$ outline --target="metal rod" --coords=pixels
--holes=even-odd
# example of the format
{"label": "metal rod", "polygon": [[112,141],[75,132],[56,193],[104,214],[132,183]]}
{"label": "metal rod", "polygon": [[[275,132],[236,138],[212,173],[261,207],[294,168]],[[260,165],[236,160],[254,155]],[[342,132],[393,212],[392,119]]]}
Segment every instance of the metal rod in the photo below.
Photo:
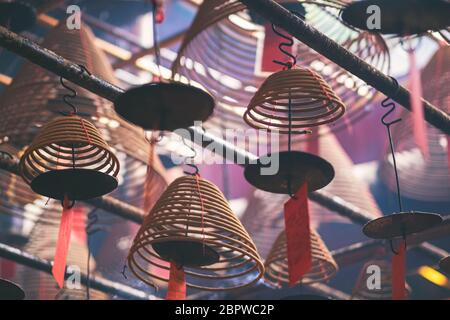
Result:
{"label": "metal rod", "polygon": [[[91,276],[90,281],[90,287],[111,295],[116,295],[125,299],[146,300],[154,299],[157,298],[144,292],[122,284],[97,276]],[[52,274],[52,262],[35,256],[13,247],[2,243],[0,243],[0,255],[1,257],[46,273]],[[83,272],[80,277],[80,281],[85,286],[87,282],[87,277]],[[66,272],[66,277],[71,274]]]}
{"label": "metal rod", "polygon": [[[410,99],[410,92],[401,85],[396,93],[397,87],[393,80],[381,72],[350,52],[322,33],[309,25],[304,21],[291,12],[272,0],[239,0],[244,4],[252,11],[256,12],[271,22],[280,27],[293,36],[314,50],[359,78],[379,91],[390,97],[407,109],[411,110]],[[450,115],[436,107],[426,100],[422,99],[424,108],[425,118],[427,122],[439,129],[446,134],[450,134]]]}
{"label": "metal rod", "polygon": [[[112,101],[117,97],[124,92],[124,90],[100,78],[82,71],[80,66],[62,57],[51,51],[40,46],[32,41],[14,33],[5,28],[0,26],[0,45],[7,49],[48,70],[71,81],[88,90],[102,97]],[[370,214],[339,197],[330,194],[324,191],[317,191],[309,194],[309,198],[320,205],[349,219],[354,223],[362,225],[373,219]],[[190,137],[195,143],[203,147],[209,146],[211,142],[222,148],[221,152],[227,159],[236,163],[249,163],[256,160],[256,156],[242,149],[237,148],[233,145],[200,129],[201,128],[192,127],[188,129],[191,134]],[[141,223],[143,219],[143,212],[139,209],[128,205],[118,200],[106,197],[89,200],[90,203],[136,223]],[[17,160],[13,164],[10,159],[0,159],[0,168],[17,173]]]}
{"label": "metal rod", "polygon": [[[347,218],[356,224],[363,225],[372,219],[368,213],[361,210],[355,206],[338,197],[330,195],[324,191],[316,192],[309,194],[310,198],[314,199],[328,208],[333,208],[338,214]],[[127,220],[140,224],[143,222],[145,211],[109,196],[104,197],[92,199],[85,202]],[[440,226],[418,234],[412,235],[407,239],[408,247],[420,247],[421,251],[435,256],[436,249],[428,252],[429,244],[424,241],[432,240],[450,235],[450,217],[446,217]],[[367,241],[369,242],[360,243],[336,250],[332,253],[338,263],[342,267],[351,263],[354,259],[345,254],[353,250],[358,251],[367,250],[359,256],[363,257],[375,252],[383,243],[379,241]],[[14,174],[18,174],[18,160],[7,157],[0,156],[0,169],[8,171]],[[241,157],[247,156],[244,150],[238,150]],[[440,258],[446,257],[445,253],[440,255]],[[251,159],[257,158],[251,155]],[[200,133],[200,131],[195,132]]]}
{"label": "metal rod", "polygon": [[[112,101],[125,91],[124,90],[94,75],[90,75],[82,71],[80,66],[62,57],[51,51],[40,46],[32,41],[14,33],[5,28],[0,26],[0,45],[13,52],[25,58],[31,62],[44,68],[102,97]],[[188,129],[191,133],[191,139],[196,143],[203,147],[209,146],[212,142],[222,148],[221,153],[229,160],[239,164],[248,163],[257,160],[256,156],[208,133],[204,132],[198,128],[192,127]],[[364,219],[371,216],[357,209],[357,207],[348,205],[344,200],[337,197],[332,197],[320,191],[311,195],[310,199],[318,203],[328,209],[340,213],[341,208],[345,208],[343,215],[350,213],[350,217],[351,221]],[[340,199],[339,203],[335,203],[335,199]]]}

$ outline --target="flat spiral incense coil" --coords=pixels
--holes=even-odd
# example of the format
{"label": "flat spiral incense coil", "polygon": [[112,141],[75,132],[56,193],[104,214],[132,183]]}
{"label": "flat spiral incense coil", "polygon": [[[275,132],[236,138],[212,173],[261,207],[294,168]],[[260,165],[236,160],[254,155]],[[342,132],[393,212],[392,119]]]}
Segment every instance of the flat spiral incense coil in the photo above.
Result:
{"label": "flat spiral incense coil", "polygon": [[[250,102],[244,115],[244,119],[247,124],[254,128],[260,129],[277,130],[281,133],[285,134],[290,133],[298,133],[302,132],[304,128],[308,128],[326,124],[333,122],[340,118],[345,112],[345,106],[341,100],[319,74],[309,69],[302,68],[281,71],[270,75],[263,83]],[[289,130],[289,98],[291,101],[291,130]]]}
{"label": "flat spiral incense coil", "polygon": [[169,270],[168,262],[174,262],[184,267],[187,286],[194,288],[213,291],[228,290],[248,286],[256,282],[263,274],[264,268],[254,243],[238,219],[233,213],[220,190],[209,181],[193,176],[185,176],[177,179],[169,186],[146,217],[142,226],[135,238],[128,257],[128,264],[133,273],[141,280],[152,286],[152,280],[168,281],[169,274],[164,275],[155,268]]}
{"label": "flat spiral incense coil", "polygon": [[59,117],[45,125],[21,158],[20,167],[22,177],[36,193],[52,198],[63,200],[65,193],[70,200],[84,200],[104,195],[114,190],[118,184],[116,177],[119,171],[119,162],[93,124],[77,116]]}
{"label": "flat spiral incense coil", "polygon": [[[333,277],[338,270],[338,266],[331,254],[318,233],[315,230],[311,229],[311,246],[312,264],[311,269],[299,282],[299,284],[308,284],[327,281]],[[274,286],[279,287],[289,283],[289,275],[287,255],[287,244],[285,231],[282,231],[275,242],[265,262],[265,266],[266,270],[265,275],[265,281]]]}
{"label": "flat spiral incense coil", "polygon": [[401,213],[396,213],[375,219],[367,223],[363,228],[363,233],[368,237],[375,239],[386,239],[386,240],[404,237],[412,234],[421,232],[433,227],[436,227],[442,223],[443,219],[439,214],[420,212],[403,212]]}

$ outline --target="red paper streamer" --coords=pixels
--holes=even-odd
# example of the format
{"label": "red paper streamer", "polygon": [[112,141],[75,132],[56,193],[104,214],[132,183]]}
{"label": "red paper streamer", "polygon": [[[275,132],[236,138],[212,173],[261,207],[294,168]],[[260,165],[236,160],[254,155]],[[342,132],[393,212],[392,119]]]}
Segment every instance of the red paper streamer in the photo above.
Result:
{"label": "red paper streamer", "polygon": [[426,125],[424,119],[424,113],[422,99],[422,92],[421,75],[416,63],[416,59],[414,51],[410,50],[409,53],[410,68],[409,83],[411,94],[411,105],[413,124],[413,129],[415,141],[424,156],[428,157],[429,153],[427,139],[427,130]]}
{"label": "red paper streamer", "polygon": [[73,225],[73,211],[68,208],[69,202],[67,195],[64,196],[64,197],[62,214],[57,243],[52,271],[53,276],[57,283],[60,288],[63,288],[66,265],[71,232]]}
{"label": "red paper streamer", "polygon": [[289,285],[294,286],[311,268],[311,262],[312,258],[311,253],[311,243],[310,234],[309,215],[307,195],[307,184],[305,183],[289,201],[285,203],[284,207],[285,223],[287,243],[288,266],[289,272]]}
{"label": "red paper streamer", "polygon": [[[267,23],[264,25],[265,31],[265,35],[263,49],[262,53],[261,72],[275,72],[280,70],[280,65],[273,63],[273,60],[279,60],[281,59],[280,55],[282,55],[278,48],[279,43],[280,39],[272,29],[271,23]],[[284,47],[285,51],[292,53],[292,47]],[[286,34],[286,36],[292,38],[290,35]]]}
{"label": "red paper streamer", "polygon": [[399,244],[398,252],[392,258],[392,300],[404,300],[406,297],[406,286],[405,282],[406,270],[405,241],[403,239]]}
{"label": "red paper streamer", "polygon": [[166,297],[166,300],[186,300],[186,289],[185,274],[183,268],[178,266],[175,262],[171,262],[170,269],[170,276],[168,285],[168,289]]}

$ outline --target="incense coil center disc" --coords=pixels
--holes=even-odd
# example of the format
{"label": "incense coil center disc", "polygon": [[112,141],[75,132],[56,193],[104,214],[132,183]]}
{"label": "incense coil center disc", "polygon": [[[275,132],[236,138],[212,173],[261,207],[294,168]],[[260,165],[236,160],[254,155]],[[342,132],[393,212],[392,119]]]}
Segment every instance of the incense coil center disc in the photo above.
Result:
{"label": "incense coil center disc", "polygon": [[4,279],[0,279],[0,300],[22,300],[25,298],[25,294],[22,288],[16,284],[10,281]]}
{"label": "incense coil center disc", "polygon": [[212,113],[214,108],[214,100],[207,92],[195,87],[177,82],[161,83],[152,83],[130,89],[118,97],[114,103],[116,112],[123,118],[147,130],[163,130],[172,131],[181,128],[186,128],[194,125],[194,121],[206,121]]}
{"label": "incense coil center disc", "polygon": [[[258,189],[272,193],[285,194],[294,193],[306,182],[308,186],[308,193],[322,188],[329,184],[334,177],[334,170],[331,164],[322,158],[312,154],[296,151],[284,152],[269,154],[258,159],[257,163],[253,164],[248,164],[245,168],[244,175],[247,181]],[[278,161],[278,171],[273,167],[277,165],[276,161]],[[290,191],[288,183],[290,178],[291,189]],[[276,172],[271,172],[273,168]]]}
{"label": "incense coil center disc", "polygon": [[438,214],[419,212],[403,212],[401,213],[396,213],[386,216],[378,218],[367,223],[363,228],[363,233],[367,236],[374,239],[391,239],[403,237],[412,234],[421,232],[429,228],[435,227],[442,223],[442,217]]}

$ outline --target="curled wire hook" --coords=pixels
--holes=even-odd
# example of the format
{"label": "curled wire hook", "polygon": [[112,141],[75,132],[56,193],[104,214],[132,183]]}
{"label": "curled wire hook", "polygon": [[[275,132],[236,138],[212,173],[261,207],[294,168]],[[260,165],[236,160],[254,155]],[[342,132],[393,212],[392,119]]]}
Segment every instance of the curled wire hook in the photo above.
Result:
{"label": "curled wire hook", "polygon": [[190,149],[193,153],[193,155],[185,158],[187,159],[185,160],[190,159],[192,160],[191,163],[187,163],[186,161],[185,165],[190,167],[194,169],[194,172],[190,172],[184,171],[183,170],[184,174],[195,176],[199,174],[199,168],[194,164],[194,160],[197,155],[196,149],[186,143],[186,141],[184,137],[182,137],[183,144]]}
{"label": "curled wire hook", "polygon": [[[60,82],[63,87],[71,93],[69,94],[64,94],[63,96],[63,100],[65,104],[72,108],[72,112],[69,113],[69,115],[77,115],[78,113],[77,107],[73,104],[72,103],[69,99],[73,99],[77,97],[77,91],[71,87],[69,86],[63,81],[65,79],[62,77],[60,77]],[[92,75],[89,71],[84,65],[78,64],[78,65],[81,70],[81,75],[85,72],[90,76]],[[68,115],[68,114],[64,112],[59,112],[63,115]]]}
{"label": "curled wire hook", "polygon": [[290,58],[290,61],[286,62],[283,62],[275,59],[271,61],[277,64],[283,66],[288,69],[291,69],[296,63],[296,57],[285,49],[287,47],[291,47],[294,45],[294,41],[292,37],[289,37],[279,31],[273,23],[272,26],[272,31],[280,37],[286,40],[286,42],[281,42],[278,46],[278,48],[282,53]]}
{"label": "curled wire hook", "polygon": [[[390,248],[393,254],[395,255],[399,255],[400,253],[401,252],[397,251],[394,249],[393,240],[391,240],[393,239],[389,240]],[[406,237],[407,236],[403,235],[403,242],[405,252],[407,248],[406,240]]]}
{"label": "curled wire hook", "polygon": [[[65,104],[72,108],[72,113],[71,111],[70,115],[75,115],[77,114],[77,110],[76,106],[72,104],[69,100],[69,99],[73,99],[77,97],[77,93],[76,90],[68,86],[68,85],[63,82],[64,78],[62,77],[60,77],[60,82],[63,87],[71,93],[69,94],[67,94],[67,93],[63,95],[63,100]],[[67,113],[63,112],[60,113],[63,115],[67,115]]]}
{"label": "curled wire hook", "polygon": [[[284,48],[289,47],[293,47],[294,43],[293,37],[289,37],[278,30],[274,24],[272,24],[272,29],[275,34],[282,38],[286,40],[286,42],[282,42],[278,45],[278,49],[285,55],[291,59],[287,62],[283,62],[275,59],[271,61],[286,68],[290,69],[294,66],[295,66],[297,62],[297,58],[291,53],[289,52]],[[298,12],[294,11],[289,11],[302,19],[306,18],[305,17],[304,15]]]}
{"label": "curled wire hook", "polygon": [[64,200],[61,200],[61,204],[63,208],[70,209],[72,209],[75,205],[76,201],[74,200],[70,200],[69,204],[65,207],[64,204]]}
{"label": "curled wire hook", "polygon": [[164,137],[164,133],[161,131],[159,131],[158,135],[155,139],[153,136],[153,131],[150,135],[150,138],[147,134],[147,132],[145,132],[144,136],[145,140],[151,144],[151,145],[161,142]]}
{"label": "curled wire hook", "polygon": [[[381,103],[382,108],[389,108],[389,110],[382,116],[381,120],[382,124],[387,128],[388,135],[394,170],[396,180],[397,196],[398,204],[400,212],[402,212],[402,206],[400,185],[396,159],[395,154],[394,145],[392,137],[391,128],[392,124],[393,125],[403,120],[399,118],[389,121],[385,120],[390,114],[394,112],[396,108],[396,104],[392,101],[390,101],[391,97],[386,97]],[[390,248],[392,252],[396,255],[400,254],[394,249],[393,240],[389,240]],[[395,78],[391,77],[396,86],[396,89],[394,95],[395,96],[397,95],[399,90],[399,86],[398,82]],[[403,232],[403,239],[406,251],[406,234],[404,229]]]}
{"label": "curled wire hook", "polygon": [[[391,113],[395,111],[396,107],[396,105],[393,101],[389,101],[392,99],[390,97],[386,97],[381,103],[382,108],[391,108],[382,116],[381,120],[382,124],[388,128],[392,125],[401,121],[403,120],[400,118],[387,122],[386,119]],[[396,87],[394,95],[395,96],[398,94],[399,90],[399,86],[398,82],[395,78],[391,77]]]}

